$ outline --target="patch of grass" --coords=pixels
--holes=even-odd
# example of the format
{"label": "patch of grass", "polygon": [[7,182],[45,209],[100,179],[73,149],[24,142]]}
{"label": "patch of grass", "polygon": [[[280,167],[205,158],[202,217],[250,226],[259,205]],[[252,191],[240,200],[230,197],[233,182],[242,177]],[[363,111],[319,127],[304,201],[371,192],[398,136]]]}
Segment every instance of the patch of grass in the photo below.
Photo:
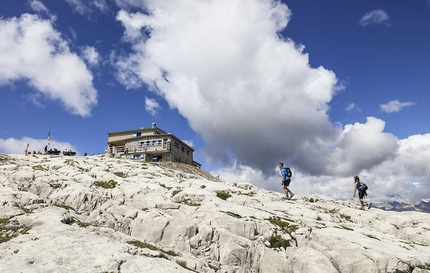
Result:
{"label": "patch of grass", "polygon": [[283,238],[279,235],[272,235],[268,240],[270,244],[270,248],[279,248],[283,247],[285,249],[288,247],[290,247],[290,242],[287,240]]}
{"label": "patch of grass", "polygon": [[172,193],[172,197],[181,192],[183,190],[174,190]]}
{"label": "patch of grass", "polygon": [[46,169],[40,165],[36,165],[31,167],[33,168],[31,169],[36,170],[42,171],[46,171],[49,169]]}
{"label": "patch of grass", "polygon": [[278,226],[284,231],[290,234],[298,229],[298,227],[297,225],[293,225],[287,222],[282,220],[281,218],[277,217],[272,217],[268,219],[271,224]]}
{"label": "patch of grass", "polygon": [[16,220],[10,221],[9,219],[5,218],[0,218],[0,243],[3,243],[8,241],[22,234],[28,234],[28,232],[31,228],[24,225],[22,225],[17,221]]}
{"label": "patch of grass", "polygon": [[164,184],[160,184],[160,186],[167,189],[168,190],[172,189],[172,187],[168,187]]}
{"label": "patch of grass", "polygon": [[123,172],[114,172],[115,175],[119,177],[124,178],[126,177],[126,174]]}
{"label": "patch of grass", "polygon": [[5,226],[9,224],[10,223],[9,219],[5,218],[0,218],[0,226]]}
{"label": "patch of grass", "polygon": [[341,218],[346,220],[352,222],[351,219],[352,218],[348,215],[340,214],[340,216]]}
{"label": "patch of grass", "polygon": [[231,194],[227,191],[217,191],[216,193],[217,197],[221,199],[226,200],[231,197]]}
{"label": "patch of grass", "polygon": [[117,184],[118,183],[113,180],[108,180],[110,181],[105,182],[107,181],[96,181],[95,183],[96,185],[105,189],[108,189],[115,188]]}
{"label": "patch of grass", "polygon": [[138,247],[141,248],[146,248],[155,251],[159,251],[165,254],[172,256],[178,256],[178,254],[173,251],[166,251],[150,244],[136,240],[132,240],[134,241],[127,241],[127,243]]}
{"label": "patch of grass", "polygon": [[52,204],[57,207],[59,207],[67,210],[71,210],[75,211],[75,210],[74,208],[63,204],[56,203]]}
{"label": "patch of grass", "polygon": [[0,155],[0,163],[3,164],[4,164],[9,161],[10,157],[9,159],[9,156],[5,155]]}

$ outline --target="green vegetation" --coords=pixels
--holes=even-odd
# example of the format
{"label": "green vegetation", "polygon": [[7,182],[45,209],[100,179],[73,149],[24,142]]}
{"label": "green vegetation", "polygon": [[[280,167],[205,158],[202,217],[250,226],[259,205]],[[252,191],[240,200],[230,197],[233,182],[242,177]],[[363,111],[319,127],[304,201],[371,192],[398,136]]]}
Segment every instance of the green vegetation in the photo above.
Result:
{"label": "green vegetation", "polygon": [[108,189],[115,188],[117,184],[118,183],[113,180],[109,180],[108,182],[104,181],[96,181],[95,183],[96,185],[105,189]]}
{"label": "green vegetation", "polygon": [[317,216],[316,220],[319,221],[321,221],[323,219],[319,216]]}
{"label": "green vegetation", "polygon": [[340,216],[341,218],[346,220],[352,222],[351,219],[352,218],[348,215],[340,214]]}
{"label": "green vegetation", "polygon": [[136,240],[132,240],[134,241],[127,241],[127,243],[138,247],[141,248],[146,248],[155,251],[159,251],[165,254],[172,256],[178,256],[178,254],[172,251],[166,251],[150,244]]}
{"label": "green vegetation", "polygon": [[270,248],[279,248],[283,247],[285,249],[288,247],[290,247],[290,242],[287,240],[283,238],[279,235],[272,235],[268,240],[270,244]]}
{"label": "green vegetation", "polygon": [[281,218],[277,217],[272,217],[268,219],[271,224],[272,222],[272,224],[280,227],[281,229],[282,230],[290,234],[298,229],[298,227],[297,225],[293,225],[287,222],[282,220]]}
{"label": "green vegetation", "polygon": [[31,169],[36,170],[42,171],[46,171],[49,169],[46,169],[40,165],[36,165],[31,167],[33,168]]}
{"label": "green vegetation", "polygon": [[174,190],[172,193],[172,197],[181,192],[183,190]]}
{"label": "green vegetation", "polygon": [[0,218],[0,243],[6,242],[20,235],[21,234],[28,234],[28,231],[32,228],[21,224],[17,221],[16,220],[12,221],[8,219],[4,218]]}
{"label": "green vegetation", "polygon": [[124,178],[126,177],[126,174],[123,172],[114,172],[115,175],[119,177]]}
{"label": "green vegetation", "polygon": [[160,184],[160,186],[167,189],[168,190],[172,189],[172,187],[168,187],[164,184]]}
{"label": "green vegetation", "polygon": [[3,164],[4,164],[9,161],[10,157],[9,159],[9,156],[5,155],[0,155],[0,163]]}
{"label": "green vegetation", "polygon": [[72,221],[66,223],[69,225],[71,225],[75,223],[80,227],[84,227],[84,228],[91,225],[90,223],[82,222],[76,218],[74,216],[72,220]]}
{"label": "green vegetation", "polygon": [[226,200],[231,197],[231,194],[229,192],[225,191],[217,191],[216,193],[218,198],[225,200]]}

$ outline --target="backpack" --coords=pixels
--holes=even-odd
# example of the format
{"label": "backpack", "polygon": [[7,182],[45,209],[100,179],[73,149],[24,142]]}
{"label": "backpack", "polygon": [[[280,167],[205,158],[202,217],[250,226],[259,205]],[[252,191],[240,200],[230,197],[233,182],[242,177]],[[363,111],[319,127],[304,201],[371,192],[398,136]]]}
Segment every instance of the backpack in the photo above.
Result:
{"label": "backpack", "polygon": [[283,169],[287,170],[286,171],[286,176],[290,178],[292,177],[292,173],[290,169],[290,168],[287,167]]}
{"label": "backpack", "polygon": [[362,181],[358,181],[356,186],[357,188],[357,190],[362,191],[366,191],[368,188],[368,186],[364,183]]}

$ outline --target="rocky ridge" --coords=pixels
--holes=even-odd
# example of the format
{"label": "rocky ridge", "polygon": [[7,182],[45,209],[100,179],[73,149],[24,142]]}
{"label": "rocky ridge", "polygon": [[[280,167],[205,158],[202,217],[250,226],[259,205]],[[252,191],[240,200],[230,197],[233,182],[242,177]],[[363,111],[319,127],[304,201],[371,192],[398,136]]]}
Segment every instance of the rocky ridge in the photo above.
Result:
{"label": "rocky ridge", "polygon": [[0,272],[215,272],[229,273],[270,272],[406,272],[419,273],[430,272],[430,214],[419,212],[397,212],[374,209],[363,211],[357,210],[357,202],[329,200],[295,195],[292,201],[284,200],[282,194],[263,190],[249,184],[220,182],[206,172],[187,165],[170,163],[145,163],[123,159],[106,158],[102,156],[70,157],[35,155],[0,155]]}

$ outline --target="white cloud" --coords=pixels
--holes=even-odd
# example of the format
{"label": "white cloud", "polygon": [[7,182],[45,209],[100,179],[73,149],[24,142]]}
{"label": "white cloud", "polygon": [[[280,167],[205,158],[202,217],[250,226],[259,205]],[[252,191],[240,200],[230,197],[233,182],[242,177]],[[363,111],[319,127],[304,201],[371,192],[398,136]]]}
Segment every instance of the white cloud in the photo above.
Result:
{"label": "white cloud", "polygon": [[81,15],[83,15],[90,12],[90,10],[89,8],[83,1],[79,0],[65,0],[73,9],[74,10]]}
{"label": "white cloud", "polygon": [[48,9],[41,1],[35,0],[30,0],[29,2],[30,6],[35,12],[48,14],[49,15],[50,13]]}
{"label": "white cloud", "polygon": [[67,110],[74,114],[85,116],[90,114],[91,108],[97,103],[97,93],[92,84],[93,77],[83,61],[75,54],[71,52],[66,41],[62,39],[60,33],[54,30],[51,21],[40,19],[37,15],[23,14],[20,18],[0,19],[0,72],[0,84],[4,85],[12,83],[17,80],[24,80],[47,98],[61,101]]}
{"label": "white cloud", "polygon": [[381,24],[388,21],[389,19],[388,15],[384,10],[378,9],[380,10],[375,10],[368,12],[360,19],[359,23],[364,26],[367,26],[373,24]]}
{"label": "white cloud", "polygon": [[[291,15],[287,7],[279,2],[234,0],[236,1],[178,1],[173,4],[169,1],[147,1],[149,16],[142,13],[130,14],[124,11],[117,13],[126,30],[125,39],[133,44],[134,53],[117,61],[118,77],[126,87],[137,87],[142,82],[148,84],[152,90],[165,97],[168,103],[190,121],[191,127],[202,135],[208,145],[207,153],[220,160],[227,159],[229,152],[241,159],[264,168],[270,165],[267,158],[279,158],[283,156],[294,156],[298,149],[304,151],[309,150],[309,144],[336,139],[337,130],[328,120],[326,112],[337,82],[334,73],[321,67],[311,68],[303,47],[297,46],[293,41],[280,38],[278,34],[287,24]],[[279,142],[275,141],[281,136],[289,145],[279,149]],[[150,37],[142,36],[143,28],[151,32]],[[319,132],[318,136],[311,132]]]}
{"label": "white cloud", "polygon": [[[430,168],[428,164],[428,159],[430,156],[430,134],[416,135],[397,141],[398,148],[391,158],[378,165],[377,163],[372,169],[354,173],[369,185],[369,196],[366,198],[372,202],[393,201],[405,201],[416,202],[420,200],[430,198]],[[348,199],[352,198],[353,190],[353,175],[349,176],[328,175],[320,176],[311,176],[298,170],[293,167],[293,174],[292,181],[290,185],[291,190],[299,196],[318,197],[328,197],[336,199]],[[237,163],[230,167],[224,168],[210,172],[215,176],[220,175],[221,180],[229,182],[247,182],[262,188],[283,193],[282,187],[280,183],[281,178],[276,167],[277,162],[273,162],[273,167],[270,175],[266,176],[260,171],[253,168],[241,165]]]}
{"label": "white cloud", "polygon": [[412,102],[400,102],[397,100],[393,100],[395,101],[391,101],[386,104],[380,104],[380,107],[383,112],[390,113],[397,112],[401,111],[404,107],[416,105]]}
{"label": "white cloud", "polygon": [[90,66],[94,66],[98,65],[100,58],[98,52],[94,47],[86,46],[81,49],[81,55],[83,59],[85,59]]}
{"label": "white cloud", "polygon": [[[0,153],[9,154],[24,154],[28,143],[29,145],[28,151],[33,152],[33,151],[38,152],[44,152],[44,148],[47,144],[47,139],[36,139],[24,136],[20,139],[11,138],[5,139],[0,139]],[[76,151],[78,155],[79,153],[76,147],[68,142],[63,142],[50,140],[50,148],[55,148],[63,152],[65,149]]]}
{"label": "white cloud", "polygon": [[193,140],[181,140],[189,146],[192,147],[194,146],[194,144]]}
{"label": "white cloud", "polygon": [[[311,67],[303,46],[299,46],[289,39],[280,37],[279,33],[287,26],[291,16],[290,10],[282,2],[268,0],[252,1],[246,0],[214,1],[179,0],[174,2],[166,0],[150,0],[145,2],[145,13],[130,13],[124,10],[118,13],[117,18],[125,27],[124,40],[132,44],[133,52],[127,56],[116,56],[112,58],[118,69],[118,78],[127,88],[135,88],[145,84],[154,92],[164,97],[171,107],[177,109],[188,121],[190,125],[204,140],[207,145],[203,151],[210,162],[219,161],[235,166],[216,171],[223,177],[229,177],[252,183],[267,189],[281,189],[279,181],[272,176],[274,167],[280,160],[295,170],[295,178],[306,181],[301,190],[331,196],[352,196],[352,175],[364,174],[396,159],[400,143],[394,135],[384,132],[385,122],[370,116],[365,123],[356,123],[343,126],[332,124],[328,118],[329,103],[340,86],[334,73],[322,67]],[[334,185],[338,181],[346,184]]]}
{"label": "white cloud", "polygon": [[145,110],[151,114],[151,115],[155,115],[156,114],[158,109],[161,109],[157,101],[153,99],[146,97],[145,100]]}
{"label": "white cloud", "polygon": [[359,108],[353,103],[350,104],[344,109],[349,112],[350,111],[356,109],[358,110]]}

